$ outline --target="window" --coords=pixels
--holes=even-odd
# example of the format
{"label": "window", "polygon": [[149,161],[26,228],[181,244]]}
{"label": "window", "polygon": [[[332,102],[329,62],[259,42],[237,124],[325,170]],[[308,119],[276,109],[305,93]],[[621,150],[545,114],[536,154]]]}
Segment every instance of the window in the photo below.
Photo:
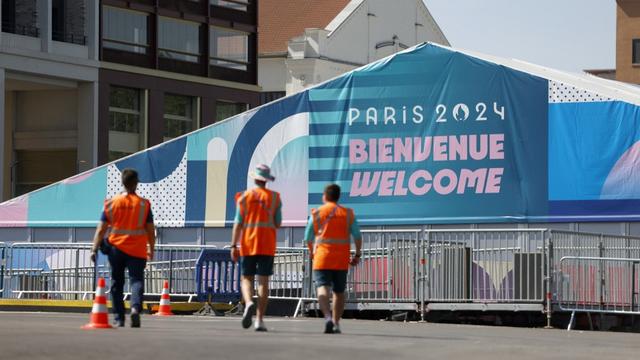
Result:
{"label": "window", "polygon": [[144,108],[145,100],[143,96],[143,91],[136,89],[120,87],[111,87],[110,91],[109,114],[109,162],[124,156],[134,153],[146,147],[146,132]]}
{"label": "window", "polygon": [[633,39],[632,42],[632,63],[635,64],[640,64],[640,39]]}
{"label": "window", "polygon": [[246,111],[248,109],[248,105],[244,103],[238,103],[223,101],[216,101],[216,120],[218,121],[223,120]]}
{"label": "window", "polygon": [[246,71],[249,60],[248,55],[248,34],[246,33],[214,27],[210,27],[210,65],[225,67],[240,70]]}
{"label": "window", "polygon": [[164,141],[186,134],[197,129],[198,125],[198,99],[194,97],[184,96],[179,95],[165,94],[164,99]]}
{"label": "window", "polygon": [[200,51],[200,33],[199,24],[191,22],[170,19],[161,17],[159,23],[159,54],[161,57],[196,63],[199,61]]}
{"label": "window", "polygon": [[212,5],[229,8],[232,9],[242,11],[247,11],[247,8],[249,4],[249,2],[245,0],[210,0],[210,4]]}
{"label": "window", "polygon": [[143,13],[109,7],[105,6],[103,9],[103,46],[106,48],[126,51],[143,54],[146,54],[148,45],[147,26],[147,15]]}
{"label": "window", "polygon": [[39,37],[39,31],[37,19],[37,0],[1,0],[1,16],[2,14],[1,28],[2,32],[12,33],[32,37]]}

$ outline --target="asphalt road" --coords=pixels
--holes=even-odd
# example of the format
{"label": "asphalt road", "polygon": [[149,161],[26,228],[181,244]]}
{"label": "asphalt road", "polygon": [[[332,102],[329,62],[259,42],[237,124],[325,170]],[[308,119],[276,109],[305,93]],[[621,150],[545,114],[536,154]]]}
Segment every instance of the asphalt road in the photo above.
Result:
{"label": "asphalt road", "polygon": [[554,330],[419,323],[409,323],[357,320],[345,320],[342,325],[343,335],[325,335],[320,333],[323,326],[322,319],[267,318],[268,334],[241,329],[238,317],[205,318],[190,316],[178,316],[167,318],[144,316],[142,329],[123,328],[111,330],[81,330],[89,315],[75,314],[0,312],[0,359],[14,360],[21,359],[174,359],[281,359],[285,360],[378,359],[515,359],[519,360],[536,359],[640,359],[640,334]]}

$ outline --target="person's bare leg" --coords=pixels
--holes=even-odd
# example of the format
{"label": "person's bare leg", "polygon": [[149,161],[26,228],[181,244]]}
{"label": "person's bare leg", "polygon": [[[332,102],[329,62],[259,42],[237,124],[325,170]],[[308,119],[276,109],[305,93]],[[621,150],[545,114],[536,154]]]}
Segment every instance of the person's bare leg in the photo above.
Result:
{"label": "person's bare leg", "polygon": [[254,288],[254,276],[242,276],[241,281],[241,285],[242,295],[245,303],[245,307],[242,319],[242,327],[246,329],[251,326],[252,318],[255,307],[253,302]]}
{"label": "person's bare leg", "polygon": [[257,317],[258,321],[262,322],[264,316],[267,308],[269,295],[269,276],[262,276],[258,275],[258,302]]}
{"label": "person's bare leg", "polygon": [[242,295],[246,306],[251,303],[253,302],[254,290],[254,277],[252,276],[245,276],[243,275],[241,279],[241,285]]}
{"label": "person's bare leg", "polygon": [[333,296],[333,323],[338,326],[344,311],[344,307],[345,297],[344,293],[335,293],[334,291]]}
{"label": "person's bare leg", "polygon": [[325,286],[321,286],[317,288],[318,302],[325,319],[330,319],[331,315],[331,313],[329,301],[329,291],[330,293],[329,287]]}

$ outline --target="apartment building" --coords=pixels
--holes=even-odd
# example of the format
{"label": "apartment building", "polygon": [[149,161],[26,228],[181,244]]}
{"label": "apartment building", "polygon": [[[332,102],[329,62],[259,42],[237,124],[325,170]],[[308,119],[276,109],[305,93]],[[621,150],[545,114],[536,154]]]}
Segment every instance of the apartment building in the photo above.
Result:
{"label": "apartment building", "polygon": [[257,84],[257,0],[2,0],[0,46],[0,86],[5,94],[0,101],[0,137],[4,140],[0,150],[0,198],[6,199],[25,193],[88,169],[184,134],[259,105],[259,88]]}

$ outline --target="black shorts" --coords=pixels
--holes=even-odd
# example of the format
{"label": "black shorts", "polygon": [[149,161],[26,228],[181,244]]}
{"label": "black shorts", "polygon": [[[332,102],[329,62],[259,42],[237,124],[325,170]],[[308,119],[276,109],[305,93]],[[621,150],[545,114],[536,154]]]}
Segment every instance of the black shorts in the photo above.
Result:
{"label": "black shorts", "polygon": [[273,272],[274,257],[265,255],[256,255],[252,256],[245,256],[240,258],[241,275],[246,276],[253,276],[257,275],[264,276],[271,276]]}
{"label": "black shorts", "polygon": [[348,270],[314,270],[313,273],[314,280],[316,284],[316,287],[320,287],[325,286],[332,287],[333,292],[338,293],[345,293],[347,278]]}

